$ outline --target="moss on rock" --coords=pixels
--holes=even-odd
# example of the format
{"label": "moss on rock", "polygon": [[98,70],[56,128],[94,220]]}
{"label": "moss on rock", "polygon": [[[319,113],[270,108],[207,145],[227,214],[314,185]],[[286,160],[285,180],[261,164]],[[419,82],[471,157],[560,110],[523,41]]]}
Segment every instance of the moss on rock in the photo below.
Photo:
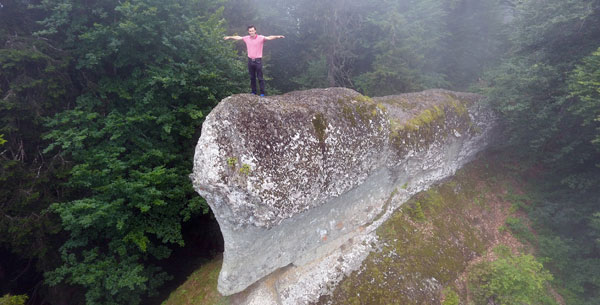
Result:
{"label": "moss on rock", "polygon": [[313,128],[314,126],[316,136],[319,140],[320,144],[324,146],[324,142],[327,135],[326,133],[327,125],[327,121],[325,117],[322,113],[317,113],[312,120]]}
{"label": "moss on rock", "polygon": [[[403,206],[402,210],[396,212],[376,230],[379,240],[379,248],[364,261],[360,270],[354,272],[342,281],[330,295],[322,296],[318,304],[438,304],[442,302],[443,289],[451,285],[467,267],[470,261],[484,253],[495,232],[490,232],[484,223],[491,222],[488,203],[482,204],[479,198],[492,191],[494,180],[488,178],[492,170],[487,169],[484,161],[479,161],[465,169],[460,171],[455,177],[442,184],[414,196]],[[423,219],[415,219],[415,209],[418,205],[423,214]]]}
{"label": "moss on rock", "polygon": [[392,119],[390,136],[392,144],[396,148],[399,155],[403,155],[411,150],[418,151],[429,148],[435,141],[444,141],[449,135],[454,134],[475,133],[472,122],[467,110],[467,105],[471,102],[468,100],[460,100],[452,96],[447,94],[448,99],[438,104],[430,105],[414,115],[413,117],[407,120]]}

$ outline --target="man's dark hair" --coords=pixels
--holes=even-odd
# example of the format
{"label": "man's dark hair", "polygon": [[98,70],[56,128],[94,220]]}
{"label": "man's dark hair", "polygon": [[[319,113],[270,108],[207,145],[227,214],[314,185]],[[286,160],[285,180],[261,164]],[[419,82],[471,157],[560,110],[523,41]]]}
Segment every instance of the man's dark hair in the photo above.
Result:
{"label": "man's dark hair", "polygon": [[250,25],[247,27],[247,31],[248,30],[252,28],[254,28],[256,31],[256,27],[254,25]]}

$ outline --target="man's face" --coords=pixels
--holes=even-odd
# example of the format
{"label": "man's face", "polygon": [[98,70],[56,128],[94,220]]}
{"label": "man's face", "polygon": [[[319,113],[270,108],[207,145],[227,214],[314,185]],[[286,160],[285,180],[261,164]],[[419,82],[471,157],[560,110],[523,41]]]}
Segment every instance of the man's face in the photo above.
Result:
{"label": "man's face", "polygon": [[256,29],[252,27],[253,28],[249,28],[248,31],[248,32],[251,37],[255,37],[256,35]]}

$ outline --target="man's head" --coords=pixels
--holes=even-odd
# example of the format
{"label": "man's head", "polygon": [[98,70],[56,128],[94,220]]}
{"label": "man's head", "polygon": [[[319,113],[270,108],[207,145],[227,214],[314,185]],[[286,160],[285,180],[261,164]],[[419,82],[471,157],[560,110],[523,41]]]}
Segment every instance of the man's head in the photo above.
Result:
{"label": "man's head", "polygon": [[248,34],[252,37],[254,38],[256,35],[256,30],[255,26],[251,25],[247,27],[248,31]]}

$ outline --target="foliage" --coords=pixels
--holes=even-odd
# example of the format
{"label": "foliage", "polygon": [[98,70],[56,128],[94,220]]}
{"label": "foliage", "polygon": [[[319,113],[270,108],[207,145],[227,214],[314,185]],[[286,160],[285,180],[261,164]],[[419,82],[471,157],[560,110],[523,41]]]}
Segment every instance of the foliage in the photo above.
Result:
{"label": "foliage", "polygon": [[292,81],[298,84],[300,89],[323,88],[328,87],[327,76],[327,65],[325,56],[322,55],[317,58],[308,60],[306,64],[306,68],[305,72],[293,78]]}
{"label": "foliage", "polygon": [[[444,2],[444,18],[447,35],[441,37],[441,50],[437,53],[433,54],[438,66],[437,72],[445,75],[446,81],[450,83],[453,89],[464,90],[471,85],[476,85],[480,82],[479,78],[482,76],[482,72],[497,65],[502,57],[506,52],[506,42],[507,38],[506,25],[510,10],[509,1],[487,0],[455,0]],[[444,54],[444,56],[437,55]]]}
{"label": "foliage", "polygon": [[12,296],[8,294],[1,297],[0,298],[0,305],[25,305],[28,299],[28,295],[18,295]]}
{"label": "foliage", "polygon": [[596,238],[594,240],[595,242],[597,247],[600,247],[600,212],[596,212],[591,216],[590,221],[590,226],[592,230],[592,236]]}
{"label": "foliage", "polygon": [[460,303],[460,299],[458,295],[454,290],[450,288],[447,288],[443,290],[444,298],[444,302],[443,300],[442,305],[459,305]]}
{"label": "foliage", "polygon": [[547,289],[548,284],[552,279],[552,275],[542,267],[544,266],[531,255],[513,255],[508,248],[502,246],[495,248],[494,252],[499,256],[495,261],[489,262],[483,262],[474,266],[469,276],[469,289],[476,304],[487,304],[491,302],[494,304],[509,305],[530,304],[556,304],[554,300],[550,297]]}
{"label": "foliage", "polygon": [[54,116],[46,125],[52,130],[44,137],[51,142],[45,152],[57,152],[74,163],[65,186],[72,192],[70,200],[53,204],[50,210],[58,215],[69,237],[60,249],[63,265],[46,274],[48,284],[66,283],[84,287],[87,304],[139,304],[142,296],[151,294],[170,277],[152,262],[169,257],[172,246],[183,246],[180,224],[198,213],[208,213],[207,203],[195,195],[187,176],[190,171],[194,145],[202,119],[220,98],[232,94],[243,75],[235,53],[223,40],[222,10],[216,8],[216,2],[192,0],[166,3],[154,0],[77,2],[47,0],[38,6],[48,13],[38,34],[62,42],[62,46],[72,54],[86,90],[77,96],[73,107]]}
{"label": "foliage", "polygon": [[527,158],[537,163],[535,171],[542,169],[543,176],[534,181],[539,184],[530,191],[536,199],[527,210],[537,235],[533,235],[516,221],[510,225],[534,244],[548,267],[555,276],[556,287],[561,287],[560,293],[568,304],[597,304],[600,297],[597,292],[600,285],[596,275],[600,270],[598,245],[589,241],[598,238],[594,216],[598,211],[598,180],[600,176],[600,157],[598,146],[600,103],[598,92],[600,76],[598,46],[600,39],[600,1],[570,0],[565,1],[553,0],[541,2],[532,0],[514,2],[512,19],[509,25],[510,49],[500,65],[487,74],[482,91],[490,97],[490,102],[497,110],[504,122],[509,149],[520,152],[522,158]]}
{"label": "foliage", "polygon": [[590,133],[588,136],[596,147],[597,152],[600,152],[600,47],[590,55],[582,59],[582,63],[575,68],[568,82],[569,90],[569,96],[574,98],[569,106],[569,111],[579,118],[582,129]]}
{"label": "foliage", "polygon": [[534,208],[529,213],[537,233],[533,243],[538,250],[538,254],[555,276],[555,287],[560,287],[559,293],[563,296],[567,304],[597,304],[600,299],[600,282],[597,276],[600,272],[599,245],[596,241],[600,235],[597,224],[599,197],[598,191],[594,192],[581,192],[562,185],[560,177],[546,177],[542,180],[536,180],[537,187],[530,187],[530,192],[538,194],[539,198],[534,204]]}
{"label": "foliage", "polygon": [[[293,50],[300,50],[293,56],[301,58],[308,64],[293,68],[296,72],[295,81],[301,87],[331,87],[335,86],[354,87],[353,77],[356,73],[356,67],[362,59],[361,53],[366,52],[361,34],[369,32],[369,25],[366,21],[368,13],[373,10],[375,3],[346,0],[325,1],[316,3],[309,0],[304,0],[293,3],[291,2],[284,6],[279,6],[285,9],[290,8],[293,16],[300,21],[290,31],[295,44],[292,46]],[[349,35],[353,32],[357,35]]]}
{"label": "foliage", "polygon": [[406,207],[406,209],[411,218],[418,221],[422,221],[426,219],[426,217],[420,202],[418,201],[412,205],[408,207]]}
{"label": "foliage", "polygon": [[248,175],[250,174],[251,168],[249,164],[243,164],[239,170],[240,173],[247,176]]}
{"label": "foliage", "polygon": [[[0,10],[0,203],[0,249],[2,253],[2,266],[4,277],[16,276],[0,283],[0,292],[19,293],[38,283],[41,271],[57,267],[59,260],[56,253],[61,241],[59,220],[55,216],[43,211],[66,192],[61,185],[68,164],[57,155],[43,155],[42,150],[49,143],[41,138],[45,130],[43,123],[46,118],[65,108],[77,90],[73,86],[70,70],[71,57],[49,40],[31,36],[38,27],[34,21],[40,16],[40,11],[27,9],[31,1],[12,1],[4,4]],[[43,288],[34,290],[51,302],[57,295]],[[12,263],[16,256],[27,263],[23,265]]]}
{"label": "foliage", "polygon": [[443,5],[441,1],[428,0],[426,1],[380,1],[376,10],[371,13],[368,20],[374,27],[374,33],[367,42],[374,52],[374,59],[372,63],[372,70],[357,76],[358,87],[368,95],[387,95],[399,92],[417,91],[432,86],[439,87],[447,84],[440,80],[444,77],[434,73],[435,57],[441,50],[441,38],[448,34],[445,30]]}
{"label": "foliage", "polygon": [[0,242],[5,242],[14,238],[13,246],[15,251],[27,256],[47,249],[31,248],[31,244],[16,246],[14,242],[20,243],[34,239],[31,235],[27,237],[27,232],[38,236],[43,233],[34,233],[38,227],[48,220],[47,216],[39,214],[56,198],[56,193],[60,192],[60,188],[57,184],[65,168],[65,164],[55,156],[44,156],[41,151],[46,142],[41,137],[45,117],[52,115],[63,106],[63,99],[68,99],[71,93],[70,80],[67,69],[68,59],[63,58],[64,52],[54,50],[51,45],[42,40],[21,38],[10,38],[0,53],[0,90],[7,93],[0,101],[0,130],[6,137],[0,159],[0,180],[2,184],[0,191],[0,200],[5,203],[0,209],[3,214],[11,217],[14,221],[7,221],[5,217],[0,223],[3,232]]}
{"label": "foliage", "polygon": [[[589,163],[595,163],[598,154],[591,154],[590,142],[593,140],[595,127],[589,124],[585,125],[587,119],[581,116],[577,109],[584,107],[593,107],[593,102],[582,103],[572,98],[578,94],[569,90],[577,91],[576,86],[571,85],[565,76],[570,75],[580,61],[599,46],[593,44],[600,36],[600,3],[596,1],[573,0],[561,1],[553,0],[541,5],[536,1],[519,1],[514,8],[514,19],[510,26],[512,48],[501,65],[488,74],[483,92],[488,95],[493,106],[498,110],[505,122],[510,145],[517,146],[524,154],[547,162],[565,177],[565,183],[576,185],[581,178],[595,169]],[[593,68],[593,60],[589,59],[588,70]],[[580,77],[585,77],[585,72],[579,68]],[[571,83],[584,81],[580,79]]]}
{"label": "foliage", "polygon": [[531,63],[528,58],[516,57],[503,64],[486,76],[490,79],[489,87],[484,91],[492,100],[497,111],[503,116],[506,127],[505,131],[509,136],[510,143],[521,146],[521,150],[525,153],[531,153],[544,150],[546,146],[555,135],[556,131],[560,130],[561,118],[553,115],[561,111],[563,101],[561,97],[560,73],[554,67],[540,63]]}
{"label": "foliage", "polygon": [[526,224],[524,223],[522,218],[515,217],[509,216],[506,220],[506,225],[514,235],[523,240],[530,243],[534,241],[535,237]]}

